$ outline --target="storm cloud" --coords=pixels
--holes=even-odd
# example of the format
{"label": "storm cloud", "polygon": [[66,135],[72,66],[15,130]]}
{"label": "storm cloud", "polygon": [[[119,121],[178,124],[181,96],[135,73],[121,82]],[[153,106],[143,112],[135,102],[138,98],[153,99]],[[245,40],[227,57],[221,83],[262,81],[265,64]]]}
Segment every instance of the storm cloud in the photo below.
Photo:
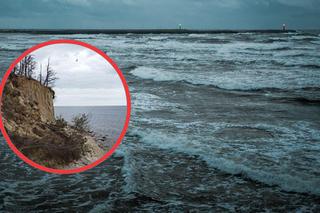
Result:
{"label": "storm cloud", "polygon": [[45,29],[74,28],[78,29],[83,28],[100,28],[104,29],[109,28],[176,28],[180,23],[184,28],[195,29],[253,29],[280,28],[283,23],[286,23],[289,28],[296,29],[316,29],[320,28],[320,1],[316,0],[204,0],[164,0],[160,1],[140,0],[31,0],[27,1],[21,0],[2,0],[0,3],[0,28],[40,28]]}

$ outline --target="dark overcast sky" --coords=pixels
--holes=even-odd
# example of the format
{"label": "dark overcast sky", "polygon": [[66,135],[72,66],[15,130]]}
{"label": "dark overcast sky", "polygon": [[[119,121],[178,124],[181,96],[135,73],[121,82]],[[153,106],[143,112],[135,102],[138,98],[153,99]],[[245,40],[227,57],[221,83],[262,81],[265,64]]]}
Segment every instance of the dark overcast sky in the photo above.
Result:
{"label": "dark overcast sky", "polygon": [[184,28],[197,29],[250,29],[279,28],[283,23],[287,24],[289,28],[300,29],[320,29],[320,0],[158,0],[54,0],[0,0],[0,28],[43,28],[47,29],[52,28],[119,28],[176,28],[180,23]]}

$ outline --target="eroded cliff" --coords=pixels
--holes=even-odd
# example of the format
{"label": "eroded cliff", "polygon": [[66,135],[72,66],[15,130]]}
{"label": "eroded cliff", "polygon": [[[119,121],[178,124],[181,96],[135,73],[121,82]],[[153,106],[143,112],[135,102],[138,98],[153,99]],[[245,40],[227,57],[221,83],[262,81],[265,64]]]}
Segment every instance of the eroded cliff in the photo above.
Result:
{"label": "eroded cliff", "polygon": [[32,79],[28,79],[24,77],[18,76],[11,74],[6,83],[3,94],[3,105],[2,110],[5,121],[5,126],[8,131],[19,135],[38,136],[37,131],[37,127],[39,123],[52,123],[55,121],[54,112],[53,102],[54,96],[54,92],[51,88],[43,86],[37,81]]}
{"label": "eroded cliff", "polygon": [[101,157],[104,153],[95,141],[94,137],[87,132],[81,132],[77,130],[70,125],[59,122],[55,119],[53,102],[55,93],[50,87],[43,86],[38,81],[21,76],[11,74],[7,81],[3,92],[1,108],[4,126],[11,140],[20,151],[29,158],[39,164],[52,168],[73,168],[86,165]]}

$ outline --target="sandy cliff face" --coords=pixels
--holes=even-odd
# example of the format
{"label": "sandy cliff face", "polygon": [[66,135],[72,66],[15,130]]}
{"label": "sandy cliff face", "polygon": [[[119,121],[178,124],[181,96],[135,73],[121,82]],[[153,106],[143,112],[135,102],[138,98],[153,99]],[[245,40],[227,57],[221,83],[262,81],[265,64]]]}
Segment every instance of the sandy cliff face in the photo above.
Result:
{"label": "sandy cliff face", "polygon": [[2,104],[3,104],[2,110],[5,121],[5,127],[9,132],[13,132],[19,135],[24,135],[37,136],[34,134],[35,128],[39,122],[46,123],[53,123],[55,120],[53,103],[54,91],[50,88],[41,85],[38,81],[19,76],[11,75],[7,81],[4,89],[3,96]]}
{"label": "sandy cliff face", "polygon": [[41,85],[38,81],[15,75],[11,75],[6,83],[3,94],[1,111],[2,111],[4,125],[11,140],[22,153],[32,160],[42,165],[53,168],[71,168],[88,164],[101,157],[104,153],[102,149],[97,145],[94,138],[88,133],[84,132],[80,132],[68,124],[62,124],[56,121],[54,114],[53,100],[54,98],[54,92],[51,88]]}
{"label": "sandy cliff face", "polygon": [[53,100],[54,96],[54,92],[51,88],[43,86],[38,81],[34,80],[29,80],[22,77],[16,77],[12,83],[16,83],[15,90],[19,90],[20,94],[21,97],[25,97],[22,100],[26,106],[29,104],[31,104],[39,115],[40,115],[40,120],[44,122],[52,122],[55,120],[54,113]]}
{"label": "sandy cliff face", "polygon": [[54,92],[53,90],[40,84],[38,81],[19,76],[10,75],[3,92],[2,109],[4,121],[5,126],[8,132],[11,132],[20,135],[38,136],[34,133],[36,133],[39,122],[44,123],[52,123],[55,121],[54,114],[53,102]]}

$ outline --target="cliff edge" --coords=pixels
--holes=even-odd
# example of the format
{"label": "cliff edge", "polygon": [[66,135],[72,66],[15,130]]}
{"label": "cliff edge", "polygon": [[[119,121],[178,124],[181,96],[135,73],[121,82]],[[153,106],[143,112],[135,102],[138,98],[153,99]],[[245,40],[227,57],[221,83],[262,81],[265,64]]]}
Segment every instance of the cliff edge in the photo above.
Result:
{"label": "cliff edge", "polygon": [[55,119],[53,102],[55,94],[51,88],[42,85],[36,80],[11,74],[6,83],[3,93],[2,106],[3,122],[6,130],[11,140],[22,153],[30,159],[39,164],[51,168],[62,169],[66,168],[70,169],[75,168],[89,164],[103,156],[104,152],[96,142],[94,136],[87,132],[80,131],[65,123],[62,123]]}

